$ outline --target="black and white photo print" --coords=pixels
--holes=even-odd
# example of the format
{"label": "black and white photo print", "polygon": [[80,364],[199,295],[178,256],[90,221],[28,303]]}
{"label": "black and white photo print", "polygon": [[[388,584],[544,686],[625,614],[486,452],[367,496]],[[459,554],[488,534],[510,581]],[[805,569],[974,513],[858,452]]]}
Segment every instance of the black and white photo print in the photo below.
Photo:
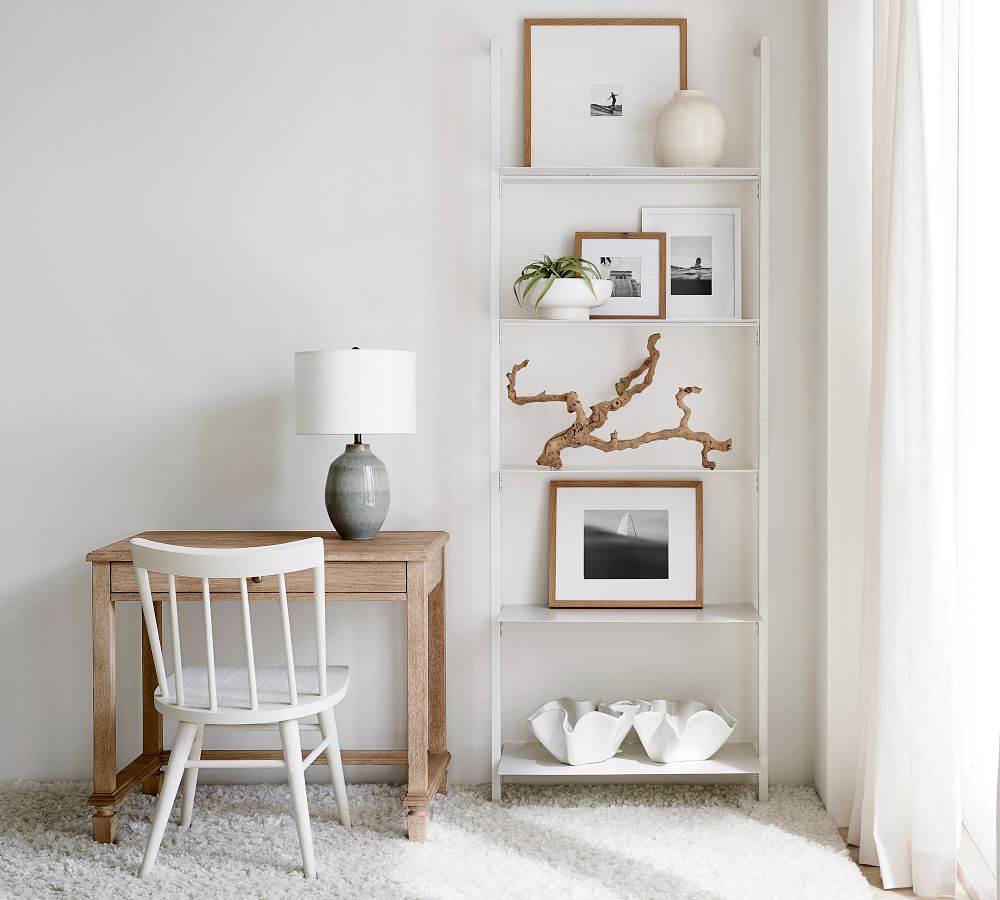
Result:
{"label": "black and white photo print", "polygon": [[649,319],[664,318],[666,310],[666,271],[667,237],[664,233],[620,232],[576,232],[575,256],[592,262],[597,268],[601,279],[611,284],[611,295],[608,301],[591,313],[591,319]]}
{"label": "black and white photo print", "polygon": [[527,167],[654,167],[653,124],[662,106],[679,89],[687,89],[687,27],[685,19],[647,18],[545,18],[524,20],[523,165]]}
{"label": "black and white photo print", "polygon": [[711,296],[713,292],[712,283],[712,236],[670,236],[670,285],[671,295],[698,295]]}
{"label": "black and white photo print", "polygon": [[583,518],[584,538],[584,579],[669,579],[669,510],[584,510]]}
{"label": "black and white photo print", "polygon": [[702,483],[698,481],[553,481],[549,483],[549,607],[677,607],[699,610],[702,606]]}
{"label": "black and white photo print", "polygon": [[549,606],[554,608],[597,607],[702,608],[702,536],[702,481],[578,481],[556,480],[550,482],[549,577]]}
{"label": "black and white photo print", "polygon": [[667,238],[667,266],[669,270],[667,319],[739,319],[742,315],[741,290],[742,277],[741,258],[741,209],[710,207],[659,207],[642,209],[641,219],[643,232],[662,232]]}
{"label": "black and white photo print", "polygon": [[619,298],[623,297],[636,298],[642,297],[641,269],[642,257],[600,256],[597,265],[601,278],[612,282],[612,298]]}
{"label": "black and white photo print", "polygon": [[623,116],[622,95],[622,84],[592,84],[590,90],[590,117],[605,117],[610,116],[619,117]]}

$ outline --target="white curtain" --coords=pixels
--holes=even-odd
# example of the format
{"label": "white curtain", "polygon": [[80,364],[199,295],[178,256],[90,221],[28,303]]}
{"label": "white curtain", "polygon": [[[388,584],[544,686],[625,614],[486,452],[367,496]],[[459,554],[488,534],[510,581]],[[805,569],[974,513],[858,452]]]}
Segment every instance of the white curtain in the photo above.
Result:
{"label": "white curtain", "polygon": [[859,845],[861,862],[879,865],[885,888],[912,886],[919,896],[953,895],[961,824],[958,739],[957,644],[958,630],[955,580],[956,278],[958,2],[949,0],[875,0],[873,211],[873,345],[862,664],[861,743],[849,840]]}

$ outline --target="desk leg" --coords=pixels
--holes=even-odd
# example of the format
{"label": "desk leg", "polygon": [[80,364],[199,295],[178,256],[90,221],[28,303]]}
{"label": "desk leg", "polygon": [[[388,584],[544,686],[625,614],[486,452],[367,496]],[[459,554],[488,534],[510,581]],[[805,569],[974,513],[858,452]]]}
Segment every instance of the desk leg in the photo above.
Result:
{"label": "desk leg", "polygon": [[[429,657],[428,661],[429,739],[429,749],[431,753],[442,753],[446,751],[446,611],[444,564],[444,549],[441,549],[440,580],[428,596],[428,629]],[[447,794],[447,770],[437,786],[437,793]]]}
{"label": "desk leg", "polygon": [[[93,705],[93,736],[94,794],[114,795],[117,784],[115,666],[115,604],[111,596],[110,563],[94,563],[92,567]],[[112,843],[116,840],[117,812],[113,801],[96,805],[92,823],[94,839],[101,843]]]}
{"label": "desk leg", "polygon": [[[142,718],[142,751],[144,755],[152,754],[160,757],[163,751],[163,723],[162,718],[154,706],[153,698],[157,685],[157,681],[153,656],[144,622],[140,614],[141,648]],[[144,778],[142,784],[143,793],[149,795],[158,795],[162,781],[162,772],[158,771]],[[154,601],[154,613],[158,633],[162,634],[162,601]]]}
{"label": "desk leg", "polygon": [[426,839],[429,814],[428,779],[428,635],[427,596],[425,588],[425,564],[421,562],[407,562],[407,711],[408,733],[408,784],[404,804],[408,807],[407,832],[411,840],[422,842]]}

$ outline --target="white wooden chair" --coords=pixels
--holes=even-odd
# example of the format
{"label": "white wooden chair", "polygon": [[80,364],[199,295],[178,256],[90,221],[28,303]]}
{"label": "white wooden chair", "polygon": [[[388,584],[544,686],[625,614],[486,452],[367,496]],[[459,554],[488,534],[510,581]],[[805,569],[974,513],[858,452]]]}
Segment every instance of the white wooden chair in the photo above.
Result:
{"label": "white wooden chair", "polygon": [[[181,547],[134,538],[131,544],[143,613],[159,685],[154,701],[159,713],[178,722],[174,744],[168,761],[139,876],[144,878],[153,866],[183,774],[182,826],[190,825],[199,768],[250,768],[285,766],[306,879],[316,875],[304,772],[325,748],[340,820],[345,827],[351,824],[333,707],[348,693],[349,668],[326,665],[324,558],[322,539],[317,537],[273,546],[222,550]],[[247,578],[276,575],[285,652],[285,666],[255,666]],[[245,666],[216,667],[209,579],[239,579]],[[264,727],[278,727],[284,760],[200,759],[204,729],[255,730]],[[316,666],[295,666],[284,574],[312,569]],[[201,579],[205,666],[183,666],[177,604],[176,577]],[[173,671],[167,676],[148,573],[166,574]],[[303,759],[299,729],[301,720],[316,716],[322,741]]]}

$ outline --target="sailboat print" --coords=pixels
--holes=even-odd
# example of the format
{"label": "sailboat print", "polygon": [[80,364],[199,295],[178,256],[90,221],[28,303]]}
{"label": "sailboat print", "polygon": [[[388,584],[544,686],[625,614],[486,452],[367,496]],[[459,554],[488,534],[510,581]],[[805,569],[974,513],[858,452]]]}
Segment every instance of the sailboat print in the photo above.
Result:
{"label": "sailboat print", "polygon": [[632,517],[631,512],[625,512],[616,530],[618,535],[634,538],[638,538],[637,532]]}
{"label": "sailboat print", "polygon": [[669,510],[604,509],[600,510],[585,510],[583,516],[583,567],[585,579],[668,579],[670,575],[669,534]]}

